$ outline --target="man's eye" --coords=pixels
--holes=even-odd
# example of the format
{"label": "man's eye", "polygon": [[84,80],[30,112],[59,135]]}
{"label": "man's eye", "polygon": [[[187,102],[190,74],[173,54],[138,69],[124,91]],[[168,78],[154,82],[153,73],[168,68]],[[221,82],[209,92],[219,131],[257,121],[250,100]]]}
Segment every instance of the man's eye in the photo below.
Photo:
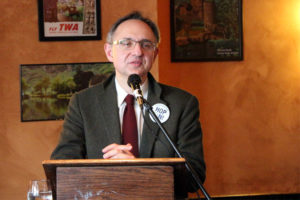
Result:
{"label": "man's eye", "polygon": [[153,47],[152,43],[150,42],[143,42],[142,47],[143,45],[143,48],[149,49]]}
{"label": "man's eye", "polygon": [[124,40],[126,41],[121,41],[120,44],[124,46],[131,47],[133,44],[133,42],[129,40]]}

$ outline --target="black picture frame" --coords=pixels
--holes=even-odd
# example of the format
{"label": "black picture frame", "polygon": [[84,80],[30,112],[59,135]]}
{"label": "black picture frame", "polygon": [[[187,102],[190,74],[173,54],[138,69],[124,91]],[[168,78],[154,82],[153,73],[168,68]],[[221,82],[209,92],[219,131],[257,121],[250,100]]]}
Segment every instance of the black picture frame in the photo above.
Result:
{"label": "black picture frame", "polygon": [[71,63],[49,64],[20,64],[20,88],[21,122],[55,120],[62,120],[66,111],[71,97],[74,93],[102,82],[114,72],[113,64],[109,62],[96,62],[92,63]]}
{"label": "black picture frame", "polygon": [[178,62],[213,61],[239,61],[243,60],[243,36],[242,13],[242,0],[170,0],[171,18],[171,62]]}
{"label": "black picture frame", "polygon": [[39,41],[66,41],[89,40],[101,40],[101,27],[100,0],[79,0],[67,3],[65,1],[55,0],[38,0],[38,12],[39,34]]}

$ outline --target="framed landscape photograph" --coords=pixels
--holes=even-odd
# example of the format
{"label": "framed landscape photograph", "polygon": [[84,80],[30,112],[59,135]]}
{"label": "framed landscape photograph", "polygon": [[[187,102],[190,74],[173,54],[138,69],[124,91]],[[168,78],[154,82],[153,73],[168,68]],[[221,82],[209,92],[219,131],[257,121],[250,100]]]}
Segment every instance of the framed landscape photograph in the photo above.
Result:
{"label": "framed landscape photograph", "polygon": [[101,62],[97,63],[78,63],[56,64],[24,64],[20,65],[21,101],[21,122],[32,121],[59,120],[64,118],[64,115],[67,110],[68,104],[71,97],[74,93],[86,88],[91,87],[96,84],[103,82],[108,76],[114,72],[114,68],[112,64],[108,62]]}
{"label": "framed landscape photograph", "polygon": [[101,29],[100,6],[100,0],[38,0],[38,10],[39,32],[39,41],[58,41],[81,40],[101,40]]}
{"label": "framed landscape photograph", "polygon": [[235,61],[242,60],[243,58],[242,10],[242,0],[170,0],[171,10],[171,61],[176,62],[199,61]]}

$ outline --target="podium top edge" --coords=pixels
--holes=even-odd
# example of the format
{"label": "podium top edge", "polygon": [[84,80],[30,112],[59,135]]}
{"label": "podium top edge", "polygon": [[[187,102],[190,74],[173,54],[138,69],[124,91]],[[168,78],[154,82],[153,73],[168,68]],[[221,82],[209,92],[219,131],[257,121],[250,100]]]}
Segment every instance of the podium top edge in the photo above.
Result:
{"label": "podium top edge", "polygon": [[134,159],[76,159],[56,160],[45,160],[41,163],[45,166],[45,165],[66,166],[79,165],[92,166],[97,165],[95,166],[112,165],[174,165],[186,163],[184,158],[136,158]]}

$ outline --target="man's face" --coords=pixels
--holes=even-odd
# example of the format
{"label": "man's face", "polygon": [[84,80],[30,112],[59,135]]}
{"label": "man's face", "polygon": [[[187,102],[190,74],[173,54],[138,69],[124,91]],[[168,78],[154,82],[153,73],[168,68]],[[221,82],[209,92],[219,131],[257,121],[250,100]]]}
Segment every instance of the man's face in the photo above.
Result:
{"label": "man's face", "polygon": [[[155,48],[149,51],[142,48],[140,43],[137,43],[133,48],[129,49],[123,48],[118,44],[111,44],[105,43],[105,50],[107,57],[114,65],[116,72],[117,79],[122,80],[127,80],[129,75],[133,74],[137,74],[141,77],[142,82],[146,79],[148,71],[149,72],[156,57],[158,50]],[[143,22],[139,20],[128,20],[119,25],[113,36],[113,41],[118,41],[124,39],[130,39],[136,41],[150,41],[156,43],[156,39],[152,31],[148,25]]]}

